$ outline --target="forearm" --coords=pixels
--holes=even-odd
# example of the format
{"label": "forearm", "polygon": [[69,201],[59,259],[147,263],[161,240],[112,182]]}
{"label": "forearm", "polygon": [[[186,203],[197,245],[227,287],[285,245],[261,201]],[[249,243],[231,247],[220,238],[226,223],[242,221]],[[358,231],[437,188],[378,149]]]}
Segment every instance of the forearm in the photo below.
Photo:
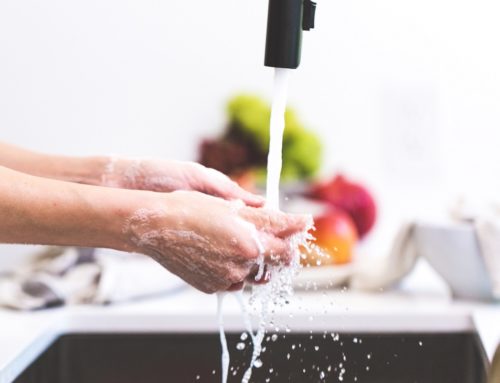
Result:
{"label": "forearm", "polygon": [[0,165],[14,170],[35,176],[55,179],[65,181],[81,183],[93,185],[100,185],[104,174],[110,161],[109,157],[76,157],[49,155],[31,151],[0,142]]}
{"label": "forearm", "polygon": [[148,204],[150,193],[90,186],[35,177],[0,167],[0,243],[14,243],[81,246],[86,247],[104,247],[127,251],[133,250],[124,235],[123,228],[130,216],[136,210]]}

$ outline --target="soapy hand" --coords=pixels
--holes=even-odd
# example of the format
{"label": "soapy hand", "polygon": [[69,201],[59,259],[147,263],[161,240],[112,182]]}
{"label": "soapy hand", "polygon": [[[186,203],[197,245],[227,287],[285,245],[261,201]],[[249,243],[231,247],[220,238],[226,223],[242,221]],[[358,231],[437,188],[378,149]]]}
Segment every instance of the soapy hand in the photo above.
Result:
{"label": "soapy hand", "polygon": [[242,203],[228,201],[196,192],[186,192],[180,191],[161,195],[161,202],[152,208],[138,210],[128,221],[124,231],[131,244],[131,250],[149,255],[166,268],[203,292],[210,293],[241,288],[243,282],[255,276],[259,266],[289,264],[294,253],[289,239],[294,234],[306,231],[310,220],[307,216],[286,214],[281,212],[246,206]]}
{"label": "soapy hand", "polygon": [[196,191],[230,200],[242,200],[247,206],[261,207],[264,203],[264,199],[241,188],[238,184],[222,173],[193,162],[187,162],[166,160],[142,159],[110,158],[102,177],[102,184],[105,186],[161,192],[169,192],[178,190],[191,191]]}

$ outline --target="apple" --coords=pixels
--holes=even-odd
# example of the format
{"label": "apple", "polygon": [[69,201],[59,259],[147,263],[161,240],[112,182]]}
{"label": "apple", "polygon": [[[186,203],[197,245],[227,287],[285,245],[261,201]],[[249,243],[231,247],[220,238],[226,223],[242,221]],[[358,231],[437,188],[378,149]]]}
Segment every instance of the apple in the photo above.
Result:
{"label": "apple", "polygon": [[344,175],[336,175],[332,180],[314,185],[308,194],[311,198],[321,200],[348,213],[354,221],[360,238],[364,237],[373,227],[376,221],[377,210],[375,201],[370,192],[363,186],[349,180]]}
{"label": "apple", "polygon": [[358,238],[356,226],[350,216],[346,213],[339,209],[330,208],[322,215],[314,218],[315,230],[311,234],[316,238],[315,245],[311,253],[304,253],[302,259],[302,265],[319,266],[348,263],[352,260],[356,243]]}

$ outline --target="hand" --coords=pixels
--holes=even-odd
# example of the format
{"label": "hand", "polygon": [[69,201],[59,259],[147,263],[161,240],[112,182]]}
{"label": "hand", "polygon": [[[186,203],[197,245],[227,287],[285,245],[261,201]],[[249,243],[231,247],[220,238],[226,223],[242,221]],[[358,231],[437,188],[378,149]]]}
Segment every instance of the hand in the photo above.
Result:
{"label": "hand", "polygon": [[[157,194],[158,204],[153,208],[139,210],[129,219],[124,232],[131,245],[131,250],[151,256],[166,268],[203,292],[210,293],[229,290],[241,287],[243,282],[256,273],[261,255],[265,264],[270,265],[290,264],[293,254],[289,239],[293,234],[307,230],[310,219],[306,216],[285,214],[280,212],[245,206],[241,203],[231,202],[196,192],[174,192],[167,194]],[[263,248],[259,250],[259,242]]]}
{"label": "hand", "polygon": [[243,189],[235,182],[225,175],[213,169],[207,168],[197,163],[176,161],[147,159],[143,160],[117,159],[111,159],[107,166],[102,178],[102,184],[105,186],[161,192],[168,192],[180,190],[189,191],[196,191],[230,200],[242,200],[246,205],[257,207],[263,206],[264,199]]}

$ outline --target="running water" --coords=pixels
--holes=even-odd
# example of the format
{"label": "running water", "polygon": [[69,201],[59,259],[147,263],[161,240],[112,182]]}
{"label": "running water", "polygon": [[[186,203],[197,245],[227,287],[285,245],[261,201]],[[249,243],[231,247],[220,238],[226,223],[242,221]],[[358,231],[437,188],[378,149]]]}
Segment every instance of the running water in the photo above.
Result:
{"label": "running water", "polygon": [[[266,201],[266,207],[275,210],[279,210],[280,206],[280,195],[279,191],[280,179],[282,168],[282,155],[283,137],[285,126],[285,115],[287,102],[288,84],[291,69],[275,68],[274,90],[270,122],[270,138],[267,169]],[[243,377],[242,383],[248,383],[251,377],[253,368],[263,365],[259,359],[262,349],[262,343],[269,320],[269,305],[273,303],[283,293],[283,289],[288,289],[287,284],[281,285],[280,270],[272,270],[275,272],[269,284],[267,285],[254,288],[254,298],[260,299],[260,315],[259,322],[256,334],[252,335],[253,347],[253,352],[250,364]],[[248,316],[247,311],[243,311],[244,316]]]}
{"label": "running water", "polygon": [[224,297],[225,297],[226,293],[218,293],[217,298],[218,302],[217,303],[217,313],[219,328],[220,339],[222,350],[222,356],[221,360],[222,366],[222,383],[226,383],[228,375],[229,369],[230,360],[230,356],[227,345],[227,340],[225,335],[223,318],[223,314],[222,310]]}
{"label": "running water", "polygon": [[[293,293],[292,280],[300,265],[300,254],[299,249],[300,245],[308,249],[308,242],[310,235],[306,232],[295,236],[290,239],[291,250],[294,254],[292,264],[287,267],[266,266],[271,276],[269,283],[262,285],[254,285],[252,289],[251,303],[257,306],[257,310],[259,314],[259,321],[256,333],[253,332],[248,308],[241,292],[237,293],[237,298],[240,305],[245,326],[251,338],[253,345],[253,350],[250,363],[242,378],[242,383],[248,383],[251,379],[253,367],[258,368],[262,366],[260,358],[262,350],[262,342],[264,338],[267,326],[271,323],[270,306],[283,305]],[[274,91],[270,124],[270,139],[267,170],[266,208],[280,210],[280,196],[279,189],[282,166],[282,150],[288,87],[288,82],[291,70],[287,69],[275,68]],[[222,308],[223,294],[218,295],[218,309],[220,336],[222,349],[222,382],[226,383],[229,364],[229,356],[222,318]],[[260,251],[259,264],[259,270],[256,280],[261,279],[264,271],[264,250],[257,236],[254,236]]]}
{"label": "running water", "polygon": [[270,139],[267,170],[267,188],[266,192],[267,202],[267,207],[272,209],[279,210],[279,186],[282,167],[282,155],[283,137],[285,126],[285,115],[287,100],[288,82],[291,69],[287,69],[275,68],[274,91],[270,123]]}

